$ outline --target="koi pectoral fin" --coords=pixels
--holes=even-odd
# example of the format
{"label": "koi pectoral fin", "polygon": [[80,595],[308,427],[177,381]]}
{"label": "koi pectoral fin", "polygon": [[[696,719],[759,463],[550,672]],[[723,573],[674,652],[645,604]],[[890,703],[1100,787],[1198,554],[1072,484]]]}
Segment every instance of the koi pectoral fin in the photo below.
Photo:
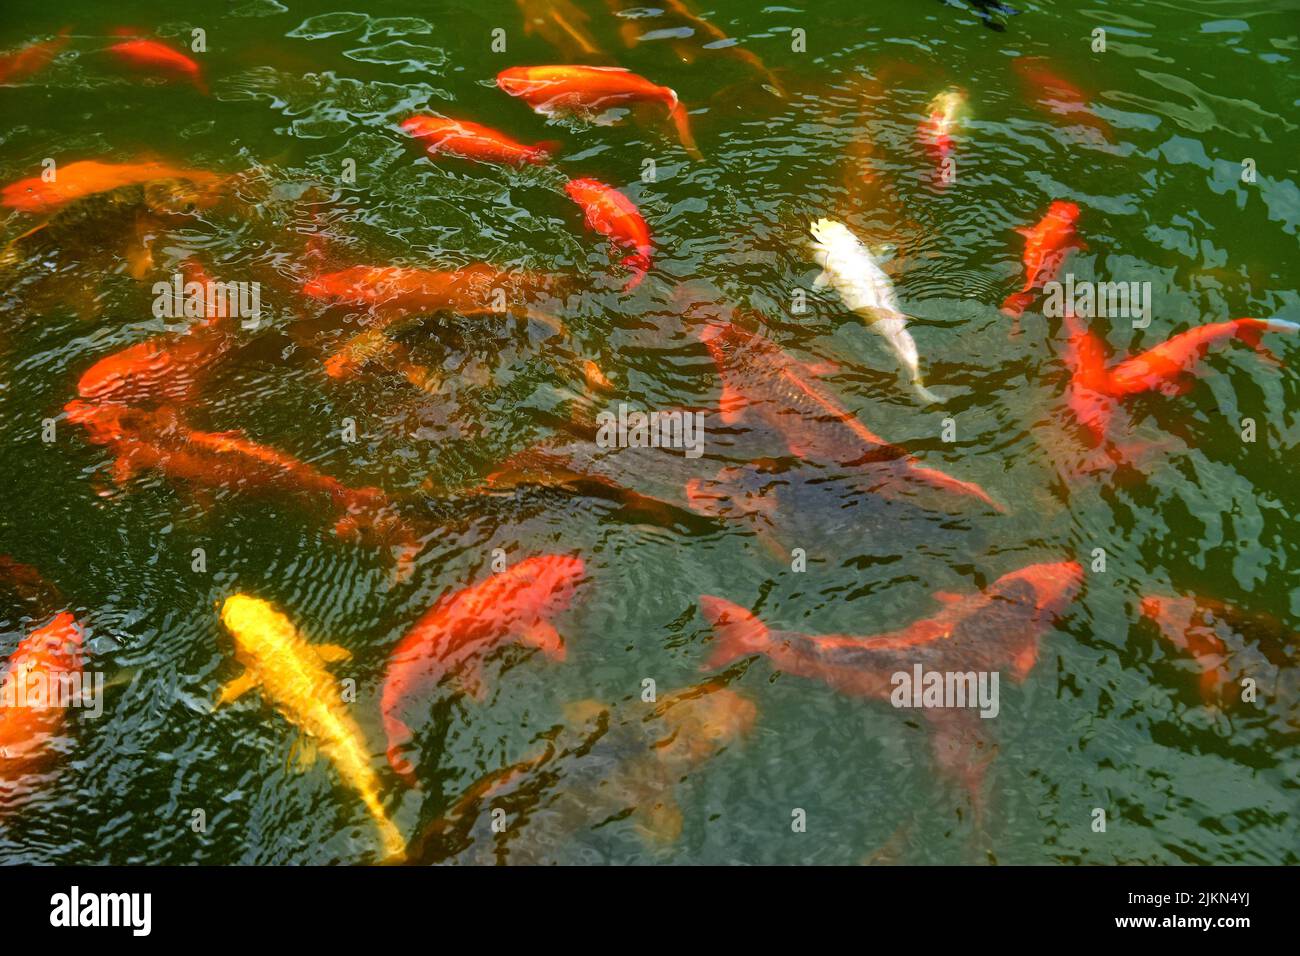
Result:
{"label": "koi pectoral fin", "polygon": [[524,644],[537,648],[550,659],[558,661],[564,660],[566,653],[566,646],[563,638],[551,623],[539,620],[527,628],[521,635],[521,639]]}
{"label": "koi pectoral fin", "polygon": [[339,645],[327,644],[321,644],[319,645],[313,645],[313,649],[322,662],[331,663],[343,661],[351,659],[352,655],[351,651]]}
{"label": "koi pectoral fin", "polygon": [[225,704],[231,703],[256,685],[257,681],[256,677],[251,670],[246,670],[240,675],[224,685],[217,700],[213,705],[213,711]]}

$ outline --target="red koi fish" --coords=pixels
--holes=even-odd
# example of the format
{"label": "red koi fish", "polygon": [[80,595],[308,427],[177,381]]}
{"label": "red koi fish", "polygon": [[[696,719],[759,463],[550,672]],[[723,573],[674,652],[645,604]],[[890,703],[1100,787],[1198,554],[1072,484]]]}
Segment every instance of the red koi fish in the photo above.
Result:
{"label": "red koi fish", "polygon": [[[1033,565],[1000,577],[984,592],[966,595],[935,594],[944,606],[933,616],[898,630],[873,636],[819,635],[771,630],[751,612],[722,598],[701,596],[700,609],[715,631],[715,647],[705,669],[717,669],[747,655],[764,654],[782,671],[817,680],[848,696],[893,700],[896,706],[907,706],[911,701],[899,703],[898,674],[912,675],[918,666],[923,672],[960,673],[1009,671],[1013,680],[1021,683],[1036,664],[1040,639],[1078,592],[1084,575],[1077,561]],[[935,729],[934,752],[939,769],[967,786],[978,811],[988,754],[982,759],[972,751],[991,748],[983,738],[981,721],[974,710],[949,706],[922,710]]]}
{"label": "red koi fish", "polygon": [[333,530],[343,538],[367,537],[399,546],[399,573],[404,577],[418,548],[417,537],[395,512],[384,491],[374,487],[352,488],[291,456],[249,439],[240,431],[210,432],[194,430],[183,423],[170,405],[151,410],[110,403],[91,403],[75,400],[64,407],[70,421],[85,427],[90,442],[107,447],[116,455],[111,474],[115,483],[122,485],[142,471],[158,471],[170,479],[203,488],[221,488],[247,492],[265,491],[295,498],[308,495],[329,503],[339,514]]}
{"label": "red koi fish", "polygon": [[523,99],[537,112],[548,115],[558,112],[581,110],[595,112],[624,103],[642,101],[665,103],[682,145],[695,159],[702,159],[691,132],[687,113],[674,90],[658,85],[621,67],[559,65],[508,68],[497,75],[497,85],[509,95]]}
{"label": "red koi fish", "polygon": [[445,596],[418,620],[390,655],[381,697],[389,763],[398,774],[415,786],[414,767],[405,755],[414,734],[403,718],[412,698],[423,698],[453,671],[462,687],[480,700],[485,696],[482,672],[483,658],[511,635],[558,661],[565,659],[565,643],[549,619],[566,608],[586,569],[582,559],[550,554],[530,558],[479,583]]}
{"label": "red koi fish", "polygon": [[43,69],[67,45],[70,28],[64,28],[55,38],[30,44],[14,51],[0,55],[0,84],[14,83],[27,78]]}
{"label": "red koi fish", "polygon": [[400,127],[421,142],[431,156],[445,154],[462,158],[510,165],[545,164],[560,145],[555,142],[545,142],[530,146],[518,142],[491,128],[472,122],[425,115],[409,117]]}
{"label": "red koi fish", "polygon": [[1294,636],[1267,615],[1246,615],[1218,601],[1184,596],[1146,595],[1140,602],[1140,613],[1156,625],[1162,637],[1177,650],[1191,656],[1199,672],[1198,690],[1206,706],[1240,704],[1244,678],[1251,677],[1260,694],[1262,704],[1280,704],[1292,726],[1296,727],[1297,686],[1300,682],[1295,665],[1298,653]]}
{"label": "red koi fish", "polygon": [[159,74],[168,78],[193,83],[200,92],[207,96],[208,89],[199,64],[189,56],[158,41],[147,39],[132,39],[109,46],[109,52],[132,69]]}
{"label": "red koi fish", "polygon": [[0,191],[0,204],[23,212],[47,213],[76,200],[124,186],[169,179],[183,179],[202,186],[216,185],[222,178],[209,172],[177,168],[156,162],[114,164],[89,160],[76,162],[55,168],[51,182],[41,176],[35,176],[10,184]]}
{"label": "red koi fish", "polygon": [[72,613],[62,612],[22,640],[8,660],[6,671],[0,682],[0,780],[36,769],[49,754],[48,745],[62,731],[66,708],[61,701],[51,699],[50,691],[60,686],[69,677],[80,677],[82,670],[82,633]]}
{"label": "red koi fish", "polygon": [[1174,336],[1165,342],[1106,369],[1104,344],[1074,316],[1068,313],[1065,318],[1068,335],[1066,362],[1072,373],[1067,401],[1077,420],[1091,431],[1097,443],[1105,438],[1117,401],[1128,396],[1156,390],[1178,395],[1190,387],[1189,377],[1197,362],[1218,342],[1239,339],[1266,357],[1273,358],[1271,352],[1260,343],[1263,332],[1300,333],[1300,323],[1274,319],[1242,318],[1199,326]]}
{"label": "red koi fish", "polygon": [[1002,313],[1017,319],[1034,300],[1034,291],[1055,277],[1068,252],[1084,246],[1077,236],[1075,224],[1079,215],[1079,207],[1074,202],[1054,201],[1043,218],[1033,228],[1019,228],[1015,230],[1027,238],[1023,258],[1026,276],[1023,290],[1008,296],[1001,306]]}
{"label": "red koi fish", "polygon": [[1092,98],[1073,83],[1063,78],[1050,69],[1042,58],[1028,57],[1016,57],[1011,64],[1019,76],[1027,96],[1052,113],[1069,117],[1072,121],[1090,129],[1093,137],[1108,143],[1113,140],[1113,131],[1109,124],[1094,113],[1087,104]]}
{"label": "red koi fish", "polygon": [[[888,462],[905,479],[916,480],[951,493],[973,497],[999,511],[1005,510],[977,484],[964,481],[923,465],[900,447],[891,445],[868,429],[815,380],[818,369],[795,360],[772,342],[728,322],[711,322],[700,327],[697,333],[710,351],[722,380],[721,419],[729,425],[744,415],[756,417],[783,437],[790,453],[799,458],[849,466]],[[877,487],[881,494],[902,493],[886,483]]]}
{"label": "red koi fish", "polygon": [[477,264],[454,270],[431,270],[391,266],[359,266],[317,276],[304,284],[304,293],[313,298],[357,305],[383,307],[392,312],[452,310],[462,314],[496,313],[496,290],[504,290],[508,303],[544,291],[556,282],[553,277]]}
{"label": "red koi fish", "polygon": [[651,265],[652,244],[648,225],[633,202],[620,192],[611,187],[593,179],[578,179],[569,181],[565,188],[570,198],[583,209],[588,228],[610,238],[614,244],[632,248],[636,251],[622,260],[622,264],[633,271],[633,275],[623,290],[628,291],[640,284]]}
{"label": "red koi fish", "polygon": [[[98,361],[84,373],[78,383],[78,393],[82,399],[132,404],[144,402],[186,402],[192,399],[202,376],[233,344],[235,336],[215,325],[222,308],[209,296],[205,302],[205,318],[183,334],[158,336],[135,344]],[[188,262],[184,267],[186,281],[211,289],[211,280],[199,266]]]}

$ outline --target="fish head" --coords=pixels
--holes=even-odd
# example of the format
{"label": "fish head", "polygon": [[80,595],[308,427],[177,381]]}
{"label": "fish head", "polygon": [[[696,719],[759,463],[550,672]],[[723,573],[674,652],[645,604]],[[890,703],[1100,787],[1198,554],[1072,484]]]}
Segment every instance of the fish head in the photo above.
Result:
{"label": "fish head", "polygon": [[159,350],[153,341],[138,343],[105,358],[96,363],[82,375],[78,383],[78,391],[82,398],[100,400],[124,387],[130,376],[149,367],[156,360]]}
{"label": "fish head", "polygon": [[834,220],[823,218],[811,223],[810,232],[815,242],[820,245],[829,248],[849,242],[856,243],[856,238],[853,234],[844,224]]}
{"label": "fish head", "polygon": [[1056,200],[1050,206],[1047,215],[1050,217],[1071,225],[1076,222],[1080,214],[1079,206],[1075,202]]}
{"label": "fish head", "polygon": [[291,623],[267,601],[240,592],[227,598],[223,604],[220,613],[221,619],[234,640],[236,658],[245,664],[263,658],[278,646],[284,645],[295,633]]}
{"label": "fish head", "polygon": [[1034,564],[1015,573],[1013,577],[1033,588],[1036,608],[1059,611],[1075,596],[1083,581],[1083,568],[1077,560],[1063,562]]}
{"label": "fish head", "polygon": [[8,185],[0,193],[0,202],[5,206],[22,212],[35,213],[44,211],[47,207],[57,204],[59,197],[54,185],[45,183],[40,177],[31,177]]}

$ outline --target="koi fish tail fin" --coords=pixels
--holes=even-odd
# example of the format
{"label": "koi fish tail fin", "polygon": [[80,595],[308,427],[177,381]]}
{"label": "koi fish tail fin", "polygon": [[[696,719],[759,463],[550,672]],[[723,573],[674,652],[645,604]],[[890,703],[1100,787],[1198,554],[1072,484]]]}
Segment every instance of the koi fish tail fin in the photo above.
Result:
{"label": "koi fish tail fin", "polygon": [[563,145],[560,140],[546,140],[534,144],[533,149],[529,157],[529,162],[538,165],[543,165],[551,161],[554,156],[560,151]]}
{"label": "koi fish tail fin", "polygon": [[669,105],[669,115],[673,122],[682,146],[693,159],[700,160],[704,158],[697,146],[692,133],[688,116],[685,106],[674,95]]}
{"label": "koi fish tail fin", "polygon": [[1265,347],[1260,343],[1264,332],[1275,332],[1295,334],[1300,332],[1300,324],[1286,320],[1270,319],[1263,320],[1247,318],[1235,320],[1233,334],[1239,339],[1256,351],[1272,359],[1280,366],[1281,362]]}
{"label": "koi fish tail fin", "polygon": [[413,735],[411,728],[394,716],[385,714],[383,719],[384,727],[388,742],[386,757],[391,768],[408,785],[415,788],[419,786],[414,764],[408,759],[407,754]]}
{"label": "koi fish tail fin", "polygon": [[912,380],[913,389],[921,400],[928,404],[943,404],[943,400],[928,389],[923,383],[920,377],[917,377]]}
{"label": "koi fish tail fin", "polygon": [[741,657],[759,652],[768,639],[769,629],[755,615],[740,606],[721,598],[703,594],[699,600],[701,611],[715,631],[715,649],[705,665],[704,669],[715,669],[724,666]]}
{"label": "koi fish tail fin", "polygon": [[650,256],[644,252],[638,252],[624,258],[620,264],[634,272],[624,288],[625,293],[637,287],[643,280],[651,265]]}
{"label": "koi fish tail fin", "polygon": [[1003,302],[1000,311],[1011,318],[1019,319],[1025,310],[1032,303],[1034,296],[1033,291],[1022,291],[1009,295]]}

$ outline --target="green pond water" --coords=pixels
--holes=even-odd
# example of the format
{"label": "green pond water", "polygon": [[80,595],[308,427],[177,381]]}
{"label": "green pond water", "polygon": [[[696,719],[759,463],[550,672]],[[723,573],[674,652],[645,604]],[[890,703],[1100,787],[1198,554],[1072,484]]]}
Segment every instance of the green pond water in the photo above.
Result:
{"label": "green pond water", "polygon": [[[667,772],[644,774],[658,731],[635,729],[529,784],[530,812],[506,816],[529,860],[632,863],[1295,863],[1300,849],[1300,704],[1292,697],[1300,547],[1296,534],[1300,340],[1269,335],[1280,369],[1238,343],[1213,350],[1184,395],[1142,394],[1124,403],[1126,438],[1149,449],[1133,466],[1074,474],[1082,439],[1067,407],[1061,323],[1031,306],[1016,338],[997,306],[1023,282],[1021,235],[1055,199],[1078,203],[1082,248],[1067,260],[1075,279],[1150,282],[1151,325],[1093,320],[1115,358],[1199,324],[1246,316],[1299,320],[1298,6],[1277,2],[1026,3],[998,32],[965,7],[934,2],[767,4],[714,0],[697,10],[737,48],[655,0],[640,5],[574,0],[595,49],[579,50],[543,4],[432,2],[35,3],[10,0],[0,12],[0,51],[71,32],[48,67],[0,88],[0,182],[40,175],[43,160],[158,161],[240,176],[237,197],[158,229],[150,262],[133,269],[134,214],[150,197],[83,201],[85,218],[6,258],[0,282],[0,553],[38,569],[84,626],[89,670],[105,676],[102,717],[73,709],[47,763],[0,789],[0,861],[7,863],[370,863],[380,854],[374,823],[326,758],[301,769],[297,731],[256,691],[213,714],[218,688],[240,672],[216,607],[236,591],[268,599],[314,641],[345,645],[354,658],[332,670],[358,687],[349,711],[371,748],[385,806],[401,833],[415,837],[483,776],[532,755],[585,699],[635,715],[647,678],[664,694],[702,682],[713,634],[697,608],[700,594],[723,595],[783,630],[868,635],[899,629],[936,612],[935,591],[971,592],[1031,562],[1081,561],[1083,590],[1043,635],[1038,661],[1023,683],[1003,679],[981,821],[962,788],[936,771],[925,719],[750,659],[720,675],[756,709],[752,729]],[[1007,514],[886,508],[866,491],[783,502],[768,527],[628,504],[616,491],[532,486],[482,496],[482,480],[509,457],[607,409],[717,408],[720,380],[673,294],[686,283],[691,299],[757,310],[768,336],[801,361],[837,363],[820,382],[873,431],[1007,504]],[[422,535],[412,575],[394,584],[391,554],[332,534],[336,517],[300,496],[192,486],[151,470],[115,487],[111,454],[60,415],[94,361],[183,324],[152,317],[153,287],[193,256],[216,278],[260,283],[264,320],[219,361],[181,412],[193,429],[242,432],[354,487],[381,487]],[[388,771],[376,698],[392,646],[439,597],[490,576],[494,548],[511,563],[541,552],[581,556],[587,577],[555,624],[568,643],[563,664],[510,643],[489,660],[484,701],[441,689],[419,734],[419,790]],[[423,390],[376,363],[347,379],[329,378],[322,365],[365,317],[301,294],[314,269],[378,263],[444,269],[477,262],[575,276],[576,290],[557,310],[565,331],[506,316],[421,315],[392,334],[435,376]],[[1194,663],[1137,613],[1145,594],[1198,596],[1250,612],[1284,636],[1278,671],[1257,702],[1206,707]],[[845,221],[866,240],[898,247],[888,267],[940,406],[920,406],[883,342],[814,281],[807,223],[824,215]],[[504,67],[575,61],[625,67],[678,91],[705,158],[686,155],[659,107],[636,108],[612,124],[540,116],[493,84]],[[423,111],[476,120],[526,142],[559,141],[553,165],[521,169],[427,158],[397,127]],[[562,188],[581,175],[615,185],[637,204],[654,236],[654,269],[636,290]],[[741,452],[711,415],[701,459],[665,454],[667,478],[637,464],[618,481],[655,498],[759,456],[799,464],[782,444]],[[184,49],[201,27],[206,49],[195,53],[211,93],[119,69],[105,52],[123,25]],[[961,87],[969,104],[954,139],[955,181],[941,189],[916,129],[934,95]],[[7,655],[44,617],[0,589],[0,653]],[[680,810],[680,834],[650,840],[638,809],[668,797]],[[1077,110],[1024,77],[1029,57],[1082,91]],[[3,209],[3,240],[18,238],[41,217]],[[584,382],[587,359],[614,382],[612,394]],[[327,238],[322,267],[304,252],[313,230]],[[733,53],[757,54],[771,77]]]}

